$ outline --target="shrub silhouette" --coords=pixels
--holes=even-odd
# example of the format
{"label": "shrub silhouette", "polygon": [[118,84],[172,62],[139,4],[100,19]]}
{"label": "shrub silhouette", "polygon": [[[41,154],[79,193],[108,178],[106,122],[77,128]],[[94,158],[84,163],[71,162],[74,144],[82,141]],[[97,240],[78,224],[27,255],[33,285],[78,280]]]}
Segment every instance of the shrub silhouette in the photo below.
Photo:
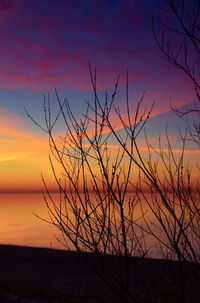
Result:
{"label": "shrub silhouette", "polygon": [[[148,256],[148,237],[158,245],[165,258],[179,261],[179,274],[178,287],[181,293],[179,302],[189,302],[189,289],[199,281],[200,212],[199,205],[200,196],[199,181],[195,179],[189,166],[185,165],[184,156],[185,148],[188,138],[188,132],[180,133],[182,141],[182,150],[179,157],[174,154],[169,137],[166,130],[167,151],[162,148],[161,139],[159,143],[159,149],[154,149],[146,136],[146,155],[143,154],[139,144],[139,138],[145,135],[145,127],[151,114],[153,106],[146,112],[141,111],[143,96],[139,101],[133,115],[130,110],[128,87],[128,72],[126,82],[126,114],[122,113],[115,103],[119,78],[116,82],[113,91],[110,97],[106,92],[104,100],[100,100],[97,90],[96,72],[92,72],[91,66],[89,66],[90,77],[94,99],[92,104],[88,102],[85,114],[78,120],[73,113],[67,100],[61,100],[56,89],[55,93],[59,108],[53,119],[50,100],[44,100],[45,127],[40,125],[28,114],[32,121],[48,134],[52,154],[49,158],[53,174],[60,194],[58,201],[54,198],[43,179],[46,192],[44,197],[49,214],[49,223],[54,224],[61,232],[67,249],[70,242],[70,248],[76,249],[112,292],[120,302],[141,302],[141,297],[137,294],[145,291],[149,295],[145,298],[146,302],[154,302],[152,291],[146,286],[146,282],[135,264],[136,259],[131,257],[143,257]],[[168,8],[178,21],[181,32],[164,24],[161,20],[153,16],[153,29],[154,37],[160,49],[171,63],[183,71],[193,83],[197,98],[199,103],[199,81],[196,69],[192,69],[192,63],[187,44],[191,45],[192,52],[196,54],[199,63],[199,21],[200,3],[194,1],[189,8],[187,1],[166,0]],[[176,53],[163,32],[159,41],[156,22],[171,32],[181,36],[181,42]],[[187,125],[189,132],[190,138],[199,144],[199,121]],[[64,124],[63,134],[57,136],[53,129],[61,119]],[[185,116],[194,110],[181,112],[175,108],[177,115]],[[190,18],[185,24],[186,12],[190,12]],[[93,253],[93,258],[88,258],[86,252]],[[142,290],[137,288],[137,280],[142,286]],[[199,108],[195,107],[195,113],[199,116]],[[149,220],[150,213],[153,221]],[[144,210],[144,200],[146,206]]]}

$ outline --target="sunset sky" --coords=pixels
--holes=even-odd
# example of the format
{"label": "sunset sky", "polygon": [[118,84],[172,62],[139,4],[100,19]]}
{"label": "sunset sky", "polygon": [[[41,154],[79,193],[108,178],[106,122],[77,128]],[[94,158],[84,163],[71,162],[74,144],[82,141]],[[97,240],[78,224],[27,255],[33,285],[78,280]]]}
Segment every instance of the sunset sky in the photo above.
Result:
{"label": "sunset sky", "polygon": [[[116,103],[124,110],[124,104],[126,70],[129,70],[130,108],[133,114],[137,102],[145,91],[144,106],[148,108],[155,101],[154,109],[150,123],[149,136],[155,142],[158,135],[164,131],[167,121],[170,134],[176,138],[178,119],[170,112],[170,104],[178,107],[195,101],[194,88],[184,74],[171,65],[164,59],[153,38],[151,22],[152,13],[159,13],[156,6],[164,2],[156,0],[127,0],[123,1],[103,0],[99,1],[89,0],[80,1],[68,0],[0,0],[0,191],[21,191],[37,190],[42,188],[40,175],[42,171],[48,180],[50,170],[48,158],[49,150],[47,137],[28,118],[25,112],[25,107],[40,123],[44,123],[43,110],[43,96],[49,92],[53,103],[55,99],[55,86],[61,98],[67,97],[77,118],[85,111],[85,99],[91,100],[92,96],[88,65],[89,60],[97,72],[97,84],[100,95],[106,88],[109,92],[113,87],[119,73],[120,81]],[[187,156],[189,161],[197,159],[199,154],[191,144]],[[57,107],[52,103],[52,111]]]}

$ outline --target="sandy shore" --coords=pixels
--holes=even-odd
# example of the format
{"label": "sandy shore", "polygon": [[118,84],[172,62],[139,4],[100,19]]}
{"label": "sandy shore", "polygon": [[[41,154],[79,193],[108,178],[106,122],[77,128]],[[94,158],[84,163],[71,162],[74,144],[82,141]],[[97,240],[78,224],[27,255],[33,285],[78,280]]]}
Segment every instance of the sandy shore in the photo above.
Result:
{"label": "sandy shore", "polygon": [[[79,253],[51,249],[13,246],[7,245],[0,245],[0,302],[4,303],[11,302],[69,302],[75,303],[82,302],[98,302],[98,300],[91,295],[95,294],[99,298],[107,302],[117,302],[115,296],[106,287],[99,278],[95,271],[91,270],[88,266],[85,261],[80,261]],[[175,262],[151,259],[134,259],[134,271],[138,272],[140,277],[140,282],[136,281],[136,277],[132,277],[134,287],[133,292],[140,297],[144,292],[144,284],[146,289],[152,292],[161,293],[165,296],[172,295],[175,299],[175,293],[178,297],[180,290],[179,264]],[[91,255],[86,255],[92,264],[96,262],[95,257]],[[117,257],[112,264],[119,266]],[[192,296],[197,296],[191,288]],[[195,285],[195,292],[200,295],[197,291],[197,287]],[[190,293],[187,289],[188,294],[190,297]],[[194,302],[191,296],[191,302]]]}

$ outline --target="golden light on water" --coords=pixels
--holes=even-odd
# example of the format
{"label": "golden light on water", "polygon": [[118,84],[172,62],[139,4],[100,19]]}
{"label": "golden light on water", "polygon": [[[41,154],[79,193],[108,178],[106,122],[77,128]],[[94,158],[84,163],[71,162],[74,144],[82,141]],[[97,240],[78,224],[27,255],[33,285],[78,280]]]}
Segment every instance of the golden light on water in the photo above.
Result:
{"label": "golden light on water", "polygon": [[47,212],[43,198],[42,194],[15,194],[17,193],[9,194],[0,194],[0,240],[1,244],[7,244],[27,246],[62,248],[64,247],[56,240],[57,236],[61,237],[58,232],[54,227],[49,224],[46,224],[41,220],[34,216],[33,212],[37,214],[43,218],[48,218]]}

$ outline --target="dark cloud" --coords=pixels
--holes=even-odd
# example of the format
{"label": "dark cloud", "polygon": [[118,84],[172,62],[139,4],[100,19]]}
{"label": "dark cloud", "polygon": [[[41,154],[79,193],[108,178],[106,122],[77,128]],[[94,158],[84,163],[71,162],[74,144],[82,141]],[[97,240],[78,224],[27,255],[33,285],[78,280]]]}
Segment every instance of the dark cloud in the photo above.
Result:
{"label": "dark cloud", "polygon": [[144,89],[151,89],[151,93],[162,87],[173,90],[174,80],[168,78],[169,74],[174,76],[177,80],[180,76],[172,72],[173,68],[163,61],[153,39],[151,25],[151,15],[158,3],[153,0],[112,1],[102,0],[101,2],[89,0],[81,1],[66,1],[62,0],[58,2],[53,0],[15,0],[11,1],[2,0],[0,4],[0,12],[1,16],[0,27],[0,87],[11,89],[24,88],[32,90],[43,90],[54,86],[65,87],[75,90],[88,90],[90,86],[88,76],[88,60],[90,59],[100,75],[100,87],[110,87],[113,83],[114,76],[124,72],[128,67],[130,74],[130,80]]}

